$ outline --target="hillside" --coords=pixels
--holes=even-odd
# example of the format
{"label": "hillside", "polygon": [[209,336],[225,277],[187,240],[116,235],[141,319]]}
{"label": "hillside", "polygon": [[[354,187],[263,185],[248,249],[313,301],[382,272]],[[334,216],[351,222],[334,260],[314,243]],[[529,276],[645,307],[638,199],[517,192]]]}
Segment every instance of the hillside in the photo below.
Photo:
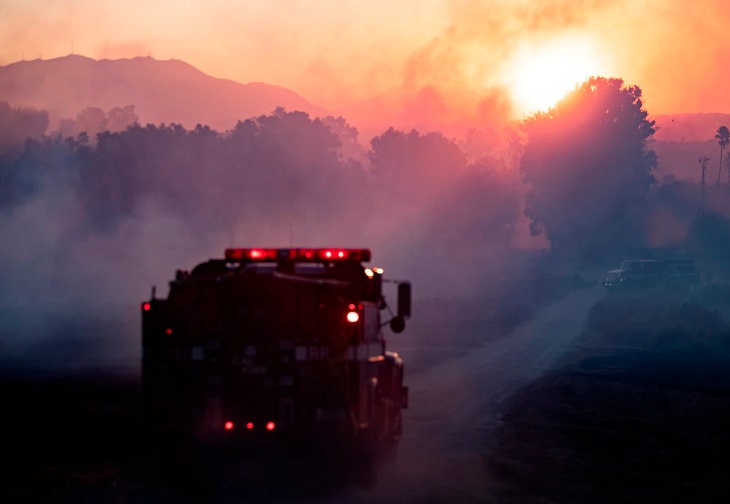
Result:
{"label": "hillside", "polygon": [[[96,60],[78,55],[45,60],[20,61],[0,67],[0,102],[7,102],[13,107],[28,106],[48,111],[50,120],[49,132],[55,131],[61,119],[74,119],[85,107],[97,107],[107,112],[112,108],[133,105],[141,123],[179,123],[189,129],[200,123],[221,131],[231,129],[237,121],[270,113],[277,107],[308,112],[314,116],[328,115],[327,111],[309,102],[292,90],[264,83],[242,83],[213,77],[180,60],[159,60],[149,57],[109,60]],[[501,126],[506,113],[496,101],[490,107],[484,104],[473,114],[452,110],[435,90],[427,88],[408,93],[394,90],[338,111],[335,115],[342,115],[361,132],[363,140],[379,133],[391,126],[402,130],[441,131],[450,137],[461,138],[470,127]],[[711,156],[711,165],[719,161],[714,134],[720,125],[730,125],[730,113],[652,115],[657,124],[656,149],[660,156],[659,178],[668,174],[681,178],[695,179],[697,160],[700,155]]]}
{"label": "hillside", "polygon": [[230,80],[214,78],[179,60],[157,60],[151,57],[111,60],[97,60],[77,55],[45,60],[21,61],[0,67],[0,101],[7,101],[12,107],[29,106],[49,111],[52,131],[60,119],[73,118],[86,107],[97,107],[106,111],[117,106],[133,105],[141,123],[179,123],[190,129],[200,122],[220,131],[230,129],[239,120],[270,113],[277,107],[308,112],[313,115],[320,115],[325,112],[289,89],[262,83],[241,84]]}

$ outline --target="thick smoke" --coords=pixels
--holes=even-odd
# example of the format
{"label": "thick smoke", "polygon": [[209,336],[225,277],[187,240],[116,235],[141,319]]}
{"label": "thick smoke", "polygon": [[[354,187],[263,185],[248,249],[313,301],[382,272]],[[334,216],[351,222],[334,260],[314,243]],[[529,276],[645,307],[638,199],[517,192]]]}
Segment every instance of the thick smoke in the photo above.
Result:
{"label": "thick smoke", "polygon": [[510,242],[518,211],[518,186],[506,176],[501,162],[487,157],[471,163],[458,145],[440,134],[390,130],[373,140],[369,150],[358,143],[357,133],[343,118],[313,119],[303,113],[277,110],[273,114],[239,122],[231,131],[219,132],[200,126],[190,131],[178,125],[133,125],[121,132],[104,131],[90,141],[85,134],[74,139],[57,136],[30,141],[19,154],[4,157],[0,222],[7,245],[2,251],[0,302],[3,312],[3,358],[7,365],[50,367],[117,366],[135,368],[139,350],[138,306],[155,284],[158,295],[164,296],[176,269],[188,269],[211,257],[220,257],[228,246],[330,246],[371,247],[375,264],[385,268],[386,274],[414,282],[417,298],[470,296],[482,289],[492,262]]}
{"label": "thick smoke", "polygon": [[[75,139],[58,136],[38,138],[2,155],[0,221],[7,246],[2,249],[0,304],[2,311],[3,359],[9,364],[100,366],[111,364],[136,368],[139,349],[138,304],[149,296],[152,285],[162,297],[176,269],[188,269],[232,246],[340,246],[372,248],[374,264],[384,268],[388,277],[412,281],[417,301],[489,299],[515,321],[529,315],[531,301],[524,301],[528,288],[518,283],[531,275],[536,283],[551,281],[516,256],[512,245],[525,241],[524,194],[520,157],[530,141],[515,130],[501,131],[498,124],[484,123],[456,142],[439,133],[388,129],[365,144],[345,118],[312,119],[306,113],[279,111],[242,121],[225,133],[201,126],[189,130],[179,125],[132,125],[125,130],[100,132],[93,140],[82,134]],[[698,193],[693,185],[680,181],[674,185],[660,184],[643,195],[640,216],[632,225],[650,246],[704,245],[725,214],[721,187],[707,191],[707,208],[717,211],[720,221],[695,222]],[[553,184],[558,200],[557,211],[572,219],[574,209],[561,194],[584,191],[583,200],[593,204],[613,195],[593,185],[584,186],[581,173],[562,173],[556,167]],[[579,136],[562,139],[566,152],[586,152],[586,159],[600,163]],[[582,223],[608,219],[602,210],[587,204],[580,216]],[[594,247],[590,260],[612,265],[621,259]],[[600,237],[601,228],[593,226],[589,232]],[[506,303],[504,293],[511,291],[515,298]],[[573,247],[571,257],[580,258],[581,251]],[[570,141],[578,142],[583,150],[570,148]],[[48,350],[63,345],[64,353]],[[548,190],[543,203],[552,202]]]}

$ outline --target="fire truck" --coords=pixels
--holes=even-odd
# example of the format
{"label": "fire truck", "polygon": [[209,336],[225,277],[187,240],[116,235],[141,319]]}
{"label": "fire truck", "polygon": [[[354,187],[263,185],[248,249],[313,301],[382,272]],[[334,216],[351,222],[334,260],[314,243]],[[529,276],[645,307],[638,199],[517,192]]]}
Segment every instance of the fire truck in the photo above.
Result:
{"label": "fire truck", "polygon": [[[408,407],[408,388],[403,384],[404,364],[398,354],[387,350],[383,330],[387,325],[394,334],[403,331],[411,312],[411,287],[409,282],[384,280],[382,269],[363,266],[371,259],[370,249],[334,248],[228,248],[223,258],[214,258],[197,265],[190,271],[178,270],[170,285],[167,298],[156,298],[154,287],[151,299],[142,303],[142,412],[146,427],[160,433],[179,433],[204,443],[253,446],[294,441],[320,442],[326,439],[372,447],[397,441],[402,429],[401,410]],[[386,302],[383,290],[388,287],[398,294],[395,314]]]}

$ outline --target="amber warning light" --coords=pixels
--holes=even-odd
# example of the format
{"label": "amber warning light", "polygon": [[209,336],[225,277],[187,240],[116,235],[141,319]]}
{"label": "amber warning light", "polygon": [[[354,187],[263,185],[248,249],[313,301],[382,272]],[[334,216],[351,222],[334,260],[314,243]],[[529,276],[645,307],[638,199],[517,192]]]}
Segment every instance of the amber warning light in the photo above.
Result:
{"label": "amber warning light", "polygon": [[369,262],[371,257],[370,249],[332,248],[295,249],[257,248],[231,248],[225,250],[225,259],[229,261],[242,262],[242,261],[253,262],[327,262],[348,261]]}

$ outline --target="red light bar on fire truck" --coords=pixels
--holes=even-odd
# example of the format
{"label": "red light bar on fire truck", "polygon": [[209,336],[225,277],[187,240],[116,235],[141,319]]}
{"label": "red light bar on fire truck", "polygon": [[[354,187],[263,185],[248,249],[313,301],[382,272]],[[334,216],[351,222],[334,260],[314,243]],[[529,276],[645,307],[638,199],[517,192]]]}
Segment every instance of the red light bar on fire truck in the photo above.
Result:
{"label": "red light bar on fire truck", "polygon": [[225,250],[225,259],[229,261],[240,262],[244,261],[249,262],[327,262],[350,261],[366,262],[370,261],[371,253],[369,249],[329,248],[286,249],[268,248],[230,248]]}

